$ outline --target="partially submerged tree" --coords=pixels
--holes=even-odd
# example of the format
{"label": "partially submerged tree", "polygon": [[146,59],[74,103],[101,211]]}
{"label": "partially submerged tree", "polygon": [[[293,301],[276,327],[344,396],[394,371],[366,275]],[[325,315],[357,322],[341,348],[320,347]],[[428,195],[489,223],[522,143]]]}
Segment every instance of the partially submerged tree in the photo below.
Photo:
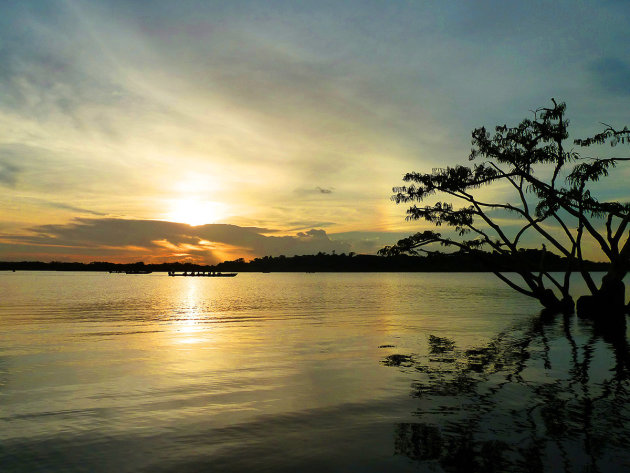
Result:
{"label": "partially submerged tree", "polygon": [[[568,121],[564,117],[566,106],[552,101],[554,106],[533,111],[533,118],[524,120],[517,127],[497,126],[493,135],[483,127],[472,132],[473,147],[469,159],[479,161],[471,166],[460,166],[435,169],[430,173],[408,173],[403,178],[409,185],[394,188],[393,200],[397,203],[412,203],[407,212],[407,220],[424,220],[435,225],[452,227],[453,231],[446,235],[430,230],[417,233],[379,251],[383,255],[430,253],[434,251],[436,243],[478,256],[483,263],[486,248],[502,255],[510,262],[504,271],[492,271],[502,280],[520,293],[536,298],[547,308],[554,310],[571,311],[574,305],[570,290],[570,270],[580,271],[592,296],[578,300],[578,312],[592,312],[595,306],[617,313],[626,311],[623,279],[630,268],[630,204],[599,200],[593,190],[593,183],[608,175],[610,169],[629,158],[602,158],[584,157],[566,146]],[[545,250],[548,244],[552,250],[566,258],[570,268],[560,278],[546,270],[544,250],[536,271],[531,271],[531,261],[523,261],[523,240],[530,237],[533,232]],[[584,247],[587,241],[599,247],[604,258],[610,262],[610,269],[599,288],[584,266]],[[630,140],[630,131],[627,127],[619,130],[606,125],[604,131],[590,138],[573,140],[576,146],[585,147],[607,143],[614,145]],[[494,184],[506,184],[513,194],[509,200],[490,200],[478,189]],[[453,201],[440,201],[424,206],[416,206],[436,194],[441,194]],[[506,272],[516,272],[518,279],[507,276]],[[503,220],[507,213],[511,219],[508,225]]]}

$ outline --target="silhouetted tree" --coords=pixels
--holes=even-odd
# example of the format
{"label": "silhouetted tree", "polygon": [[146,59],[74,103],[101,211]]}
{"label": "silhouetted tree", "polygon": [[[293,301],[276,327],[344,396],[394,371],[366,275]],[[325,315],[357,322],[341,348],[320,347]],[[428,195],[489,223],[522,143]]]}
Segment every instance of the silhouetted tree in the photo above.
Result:
{"label": "silhouetted tree", "polygon": [[[533,118],[523,120],[517,127],[497,126],[493,135],[483,127],[472,131],[472,149],[469,159],[481,161],[471,166],[460,166],[435,169],[430,173],[407,173],[403,179],[411,185],[395,187],[392,199],[397,203],[414,203],[407,211],[407,220],[424,220],[437,226],[446,225],[456,230],[452,235],[443,235],[435,231],[422,231],[380,250],[383,255],[430,253],[433,243],[454,247],[484,259],[483,247],[507,257],[506,271],[515,271],[521,280],[510,279],[501,271],[493,271],[500,279],[519,292],[538,299],[545,307],[555,310],[572,310],[574,305],[570,292],[570,268],[580,271],[592,295],[578,302],[578,310],[591,311],[595,305],[619,313],[626,311],[623,278],[629,269],[630,255],[630,241],[627,231],[630,220],[630,203],[600,201],[589,186],[607,174],[619,162],[630,158],[604,158],[582,157],[575,151],[566,147],[568,121],[564,117],[566,105],[552,99],[553,107],[533,111]],[[531,272],[531,261],[525,260],[522,241],[526,233],[536,233],[539,238],[570,261],[570,267],[560,279],[551,275],[545,262],[546,244],[538,262],[539,270]],[[586,235],[601,249],[603,256],[612,264],[599,289],[584,265],[583,250]],[[604,131],[590,138],[573,140],[575,145],[583,147],[607,143],[615,145],[630,139],[628,127],[619,130],[607,125]],[[493,184],[505,184],[512,190],[512,197],[506,202],[488,199],[475,190]],[[458,205],[442,201],[419,207],[414,202],[424,202],[437,193],[457,201]],[[505,225],[500,220],[507,212],[516,223]],[[548,286],[555,287],[559,297]]]}

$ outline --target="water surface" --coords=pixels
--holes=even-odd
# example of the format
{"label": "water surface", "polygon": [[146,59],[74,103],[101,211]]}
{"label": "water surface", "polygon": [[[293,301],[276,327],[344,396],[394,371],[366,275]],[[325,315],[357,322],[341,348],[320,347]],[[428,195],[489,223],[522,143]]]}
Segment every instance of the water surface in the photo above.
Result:
{"label": "water surface", "polygon": [[[457,471],[462,463],[479,470],[525,467],[527,455],[540,459],[539,471],[553,471],[559,466],[568,471],[609,471],[629,465],[618,444],[629,439],[618,421],[613,440],[606,441],[602,412],[614,409],[617,420],[624,421],[627,389],[625,335],[613,342],[574,318],[540,321],[538,303],[510,290],[489,274],[344,274],[302,273],[240,274],[235,278],[170,278],[163,274],[137,275],[88,273],[19,272],[0,274],[0,459],[3,472],[70,471]],[[547,413],[566,411],[558,421]]]}

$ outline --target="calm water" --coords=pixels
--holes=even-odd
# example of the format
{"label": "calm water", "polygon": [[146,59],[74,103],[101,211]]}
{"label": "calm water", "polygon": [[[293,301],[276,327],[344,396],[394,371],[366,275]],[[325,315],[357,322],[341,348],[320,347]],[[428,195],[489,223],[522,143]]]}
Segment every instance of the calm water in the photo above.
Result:
{"label": "calm water", "polygon": [[163,274],[137,275],[37,272],[0,273],[0,472],[376,471],[621,471],[630,468],[628,388],[629,359],[625,326],[611,334],[599,334],[587,323],[571,318],[540,319],[538,305],[485,274],[239,274],[235,279],[170,278]]}

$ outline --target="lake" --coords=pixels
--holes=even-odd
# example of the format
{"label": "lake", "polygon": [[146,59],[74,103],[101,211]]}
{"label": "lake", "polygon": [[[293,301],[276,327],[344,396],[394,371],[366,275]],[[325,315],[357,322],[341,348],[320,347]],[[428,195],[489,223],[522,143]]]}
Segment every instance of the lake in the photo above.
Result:
{"label": "lake", "polygon": [[1,472],[132,472],[265,471],[274,472],[539,471],[621,471],[630,469],[629,352],[626,326],[604,333],[576,316],[540,317],[538,303],[507,288],[491,274],[431,273],[243,273],[234,278],[173,278],[161,273],[142,275],[59,272],[4,272],[0,274],[0,466]]}

